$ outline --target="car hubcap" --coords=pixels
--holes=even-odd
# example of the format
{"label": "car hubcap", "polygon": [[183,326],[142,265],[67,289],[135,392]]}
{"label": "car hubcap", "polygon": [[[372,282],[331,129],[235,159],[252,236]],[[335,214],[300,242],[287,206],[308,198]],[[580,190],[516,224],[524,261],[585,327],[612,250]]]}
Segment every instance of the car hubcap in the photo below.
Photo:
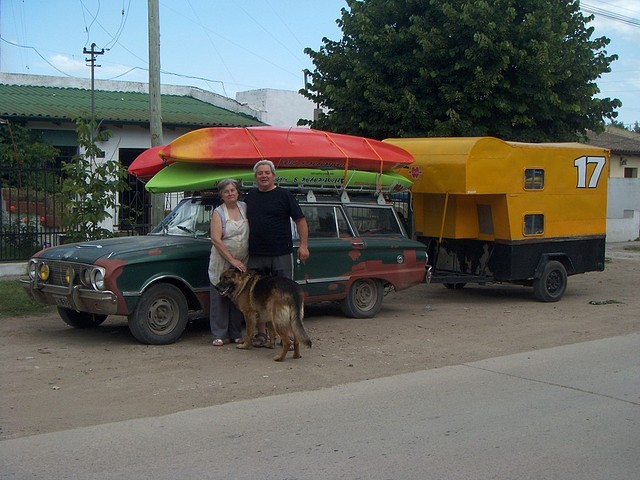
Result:
{"label": "car hubcap", "polygon": [[148,322],[149,326],[154,332],[161,333],[173,326],[174,320],[177,314],[177,306],[172,302],[165,298],[158,298],[152,304],[148,312]]}
{"label": "car hubcap", "polygon": [[360,310],[369,310],[375,303],[376,299],[376,295],[375,286],[370,283],[366,283],[362,282],[358,287],[355,293],[354,298],[354,302]]}

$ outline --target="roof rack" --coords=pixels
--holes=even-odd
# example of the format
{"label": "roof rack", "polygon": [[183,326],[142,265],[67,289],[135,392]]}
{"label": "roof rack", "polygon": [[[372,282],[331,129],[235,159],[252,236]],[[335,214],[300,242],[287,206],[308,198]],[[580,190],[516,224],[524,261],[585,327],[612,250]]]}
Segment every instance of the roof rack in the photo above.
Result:
{"label": "roof rack", "polygon": [[[374,172],[352,170],[344,172],[332,170],[310,172],[300,168],[300,174],[293,169],[288,169],[282,174],[277,170],[275,183],[279,186],[291,190],[304,192],[310,190],[340,195],[342,192],[375,194],[382,193],[396,193],[408,190],[411,186],[411,181],[398,173],[389,172],[382,174]],[[255,187],[255,182],[252,178],[239,181],[239,186],[244,189]]]}
{"label": "roof rack", "polygon": [[[341,183],[325,182],[303,182],[277,181],[278,186],[292,190],[303,191],[308,191],[310,190],[328,192],[336,194],[340,194],[344,192],[380,193],[381,190],[378,185],[373,184],[343,185]],[[239,187],[245,189],[256,187],[255,181],[245,181],[239,182]],[[382,191],[387,188],[382,187]]]}

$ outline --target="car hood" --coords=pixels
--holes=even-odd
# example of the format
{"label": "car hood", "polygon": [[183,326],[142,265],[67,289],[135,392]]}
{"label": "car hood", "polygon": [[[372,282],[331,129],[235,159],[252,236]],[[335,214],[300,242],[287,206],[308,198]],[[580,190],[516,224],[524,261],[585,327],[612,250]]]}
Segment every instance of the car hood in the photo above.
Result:
{"label": "car hood", "polygon": [[132,256],[139,256],[143,254],[159,253],[167,249],[182,248],[203,244],[210,245],[210,240],[204,237],[198,238],[188,236],[153,235],[120,237],[61,245],[45,249],[33,256],[45,259],[84,263],[93,263],[102,258],[126,260]]}

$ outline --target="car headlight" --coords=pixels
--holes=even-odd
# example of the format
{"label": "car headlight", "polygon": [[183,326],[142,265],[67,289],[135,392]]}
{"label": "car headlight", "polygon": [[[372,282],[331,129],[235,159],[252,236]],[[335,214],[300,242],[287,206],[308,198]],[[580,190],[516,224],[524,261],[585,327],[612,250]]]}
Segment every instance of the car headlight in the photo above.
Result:
{"label": "car headlight", "polygon": [[67,285],[71,284],[71,283],[73,280],[75,272],[74,272],[73,268],[69,267],[67,267],[65,271],[65,281]]}
{"label": "car headlight", "polygon": [[92,282],[91,278],[92,270],[91,268],[83,268],[80,277],[82,284],[87,288],[92,286]]}
{"label": "car headlight", "polygon": [[44,263],[40,264],[37,270],[38,274],[38,277],[43,281],[47,281],[49,278],[50,274],[50,270],[48,265]]}
{"label": "car headlight", "polygon": [[34,280],[37,274],[37,261],[31,260],[30,259],[27,270],[28,275],[31,280]]}
{"label": "car headlight", "polygon": [[104,290],[105,286],[104,275],[104,268],[94,268],[91,273],[91,283],[94,289],[99,290]]}

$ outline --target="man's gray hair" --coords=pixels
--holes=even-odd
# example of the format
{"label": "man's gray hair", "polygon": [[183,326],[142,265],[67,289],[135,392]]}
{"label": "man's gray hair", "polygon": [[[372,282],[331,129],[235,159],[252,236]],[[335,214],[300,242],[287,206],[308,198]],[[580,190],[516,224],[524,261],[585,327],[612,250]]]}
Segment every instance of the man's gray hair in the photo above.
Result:
{"label": "man's gray hair", "polygon": [[263,165],[268,165],[273,175],[274,174],[275,176],[275,167],[272,161],[264,159],[259,161],[254,165],[253,170],[254,174],[256,173],[258,168]]}
{"label": "man's gray hair", "polygon": [[229,185],[233,185],[238,191],[238,183],[235,179],[227,178],[229,179],[224,179],[218,182],[217,187],[219,192]]}

